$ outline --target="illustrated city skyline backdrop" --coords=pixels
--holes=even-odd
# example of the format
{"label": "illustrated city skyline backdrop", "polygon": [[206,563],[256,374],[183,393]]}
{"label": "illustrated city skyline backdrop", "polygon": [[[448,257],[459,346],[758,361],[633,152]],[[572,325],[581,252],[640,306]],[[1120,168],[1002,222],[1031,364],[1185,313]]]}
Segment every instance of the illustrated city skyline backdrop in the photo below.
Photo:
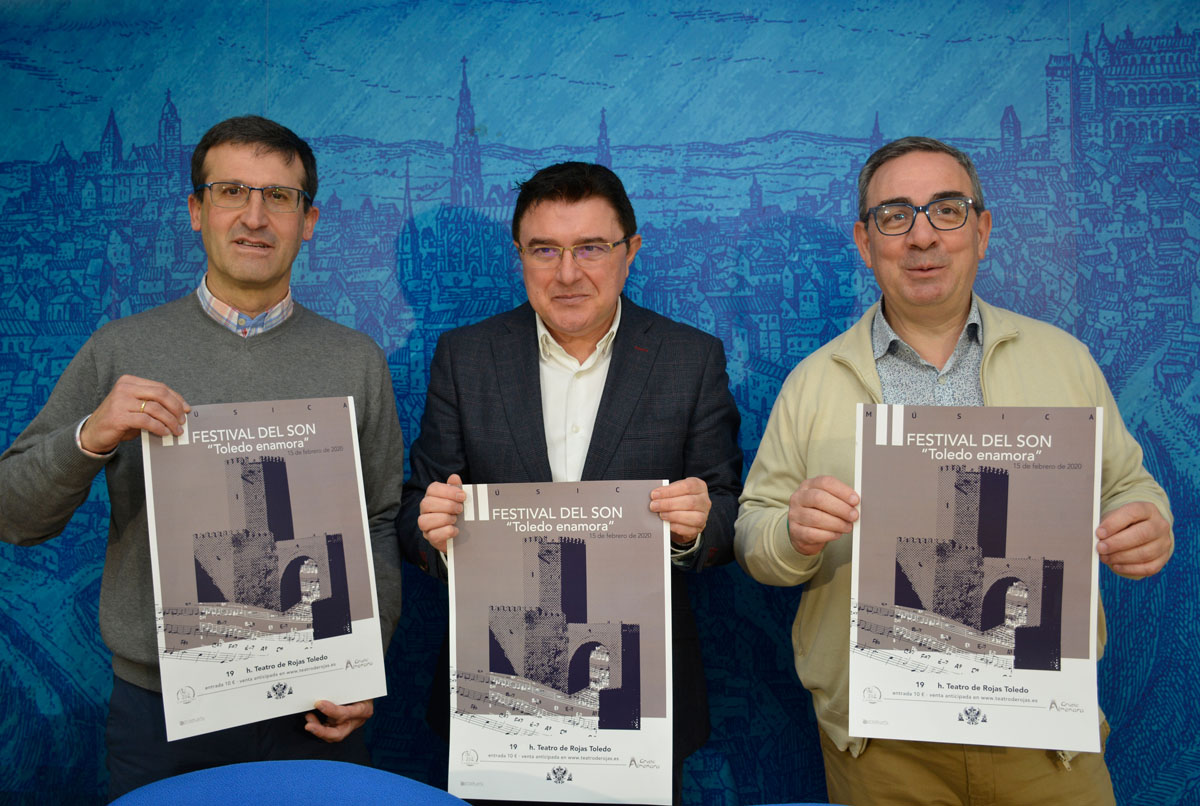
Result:
{"label": "illustrated city skyline backdrop", "polygon": [[[1101,286],[1088,269],[1111,274],[1119,286],[1139,252],[1154,260],[1151,276],[1138,278],[1148,307],[1130,312],[1197,318],[1200,283],[1182,288],[1186,213],[1200,214],[1200,202],[1187,193],[1196,171],[1175,149],[1200,136],[1194,56],[1200,37],[1177,29],[1172,36],[1137,39],[1129,29],[1113,41],[1102,35],[1080,55],[1052,55],[1046,66],[1047,135],[1026,137],[1011,105],[998,120],[998,146],[967,143],[982,175],[988,205],[1016,223],[1016,232],[998,226],[977,288],[985,299],[1062,325],[1087,342],[1118,386],[1128,376],[1123,355],[1105,355],[1111,335],[1074,327],[1080,313],[1100,318],[1106,330],[1125,316],[1122,295],[1109,288],[1081,289],[1070,282],[1073,271]],[[626,291],[637,301],[724,338],[737,402],[757,427],[743,429],[743,448],[752,451],[774,392],[794,363],[848,325],[878,293],[844,231],[855,216],[853,183],[862,159],[886,140],[878,118],[867,139],[832,138],[817,148],[827,163],[850,167],[824,190],[796,194],[789,209],[765,202],[763,184],[774,172],[769,166],[720,181],[706,176],[708,199],[726,199],[732,214],[695,216],[650,180],[634,146],[616,148],[630,156],[630,169],[616,165],[630,189],[648,247],[636,263]],[[363,198],[355,210],[334,193],[317,197],[323,220],[297,260],[293,280],[297,299],[329,317],[368,333],[389,351],[406,434],[415,433],[421,407],[404,405],[421,397],[436,336],[448,328],[511,308],[524,298],[508,225],[517,189],[529,169],[511,169],[509,182],[484,188],[483,163],[464,57],[449,174],[431,182],[444,197],[421,213],[414,204],[410,170],[413,156],[428,164],[430,156],[405,143],[402,205]],[[154,144],[125,146],[112,110],[95,149],[73,158],[60,141],[45,164],[29,166],[29,189],[8,198],[3,208],[21,283],[6,294],[8,316],[81,323],[102,323],[190,292],[203,274],[204,254],[185,213],[191,145],[181,143],[181,118],[168,90]],[[313,137],[322,176],[355,175],[375,147],[366,143],[332,153]],[[612,166],[614,149],[601,108],[594,145],[575,146],[567,156]],[[785,131],[768,138],[779,150],[813,150],[813,135]],[[1150,159],[1096,159],[1097,152],[1140,144]],[[1131,222],[1116,215],[1122,204],[1133,206],[1145,194],[1148,220]],[[63,243],[51,233],[74,211],[73,238]],[[1053,264],[1034,277],[1007,276],[1048,257]],[[1073,204],[1063,191],[1098,190],[1091,204]],[[513,158],[494,146],[489,162],[505,165]]]}
{"label": "illustrated city skyline backdrop", "polygon": [[[321,171],[320,223],[294,265],[293,292],[300,303],[374,337],[387,352],[406,440],[416,436],[433,350],[440,332],[519,305],[525,298],[509,229],[515,183],[552,161],[580,159],[609,163],[627,184],[645,241],[625,289],[633,300],[722,337],[728,351],[731,386],[743,418],[741,442],[750,462],[781,381],[801,358],[848,326],[879,293],[850,240],[857,170],[874,147],[897,136],[883,110],[872,129],[841,136],[773,127],[750,139],[712,144],[682,133],[676,144],[631,145],[620,134],[635,111],[590,104],[583,91],[572,113],[589,121],[578,141],[538,148],[479,138],[473,96],[502,89],[473,73],[473,60],[448,51],[443,62],[422,67],[444,74],[447,93],[457,93],[457,114],[442,121],[443,139],[388,143],[290,124],[313,145]],[[1052,51],[1027,81],[1045,97],[1045,131],[1029,132],[1012,104],[1001,104],[993,129],[946,136],[975,157],[996,226],[976,287],[985,300],[1057,324],[1087,343],[1109,379],[1129,426],[1146,451],[1146,464],[1171,494],[1181,546],[1196,538],[1200,471],[1191,442],[1200,430],[1200,280],[1195,269],[1200,255],[1200,32],[1174,26],[1155,31],[1087,32],[1082,47]],[[181,133],[216,121],[193,122],[188,91],[177,90],[115,107],[83,151],[48,138],[44,160],[0,159],[0,391],[9,415],[0,421],[7,445],[36,413],[71,356],[99,325],[193,291],[204,273],[205,255],[186,213],[188,143]],[[67,793],[96,772],[99,743],[78,741],[79,724],[102,724],[108,666],[94,631],[96,591],[107,525],[107,503],[94,494],[53,548],[0,551],[13,590],[28,591],[28,600],[12,600],[0,636],[23,683],[8,690],[18,735],[4,766]],[[807,759],[806,696],[794,679],[782,626],[794,610],[794,591],[765,591],[728,568],[694,586],[709,671],[715,737],[696,760],[689,785],[716,794],[732,779],[748,802],[795,797],[787,782],[812,779],[820,797],[819,760]],[[1175,589],[1195,590],[1196,553],[1179,551],[1164,578],[1135,586],[1104,576],[1106,611],[1114,626],[1161,621],[1168,635],[1148,647],[1131,631],[1114,630],[1101,677],[1106,709],[1120,725],[1108,752],[1120,793],[1169,802],[1191,784],[1155,775],[1157,761],[1179,753],[1161,714],[1197,714],[1195,705],[1180,699],[1196,662],[1184,654],[1198,637],[1193,603]],[[377,718],[377,758],[421,778],[428,740],[387,735],[387,705]],[[404,653],[440,643],[439,604],[408,599],[424,582],[406,592],[406,626],[434,624],[434,638],[411,635]],[[158,121],[153,142],[127,142],[121,131],[146,125]],[[421,695],[395,707],[424,712]],[[61,619],[62,601],[79,616]]]}

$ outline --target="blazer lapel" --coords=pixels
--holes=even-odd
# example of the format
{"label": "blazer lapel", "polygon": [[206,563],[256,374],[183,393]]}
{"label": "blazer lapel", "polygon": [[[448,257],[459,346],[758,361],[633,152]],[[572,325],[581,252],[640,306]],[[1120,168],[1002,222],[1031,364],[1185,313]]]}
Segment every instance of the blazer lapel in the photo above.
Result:
{"label": "blazer lapel", "polygon": [[584,480],[599,479],[603,477],[624,435],[633,412],[650,377],[660,346],[660,339],[652,331],[652,319],[640,308],[622,296],[621,322],[614,339],[610,364],[582,474]]}
{"label": "blazer lapel", "polygon": [[532,308],[526,303],[515,310],[507,323],[508,331],[493,338],[492,347],[493,361],[502,398],[504,413],[517,451],[529,481],[551,480],[551,476],[542,415],[536,329]]}

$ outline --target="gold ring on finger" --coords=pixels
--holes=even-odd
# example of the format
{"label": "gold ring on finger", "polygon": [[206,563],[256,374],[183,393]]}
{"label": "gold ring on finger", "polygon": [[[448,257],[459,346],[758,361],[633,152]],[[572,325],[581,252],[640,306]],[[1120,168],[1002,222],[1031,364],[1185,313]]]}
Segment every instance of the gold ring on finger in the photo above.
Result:
{"label": "gold ring on finger", "polygon": [[144,413],[145,408],[148,401],[144,400],[143,400],[139,409],[139,413]]}

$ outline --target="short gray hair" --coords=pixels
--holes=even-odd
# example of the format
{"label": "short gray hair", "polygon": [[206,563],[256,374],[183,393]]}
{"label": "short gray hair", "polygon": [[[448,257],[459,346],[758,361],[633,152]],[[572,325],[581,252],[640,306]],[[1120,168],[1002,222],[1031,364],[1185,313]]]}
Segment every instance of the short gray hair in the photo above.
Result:
{"label": "short gray hair", "polygon": [[870,156],[860,172],[858,180],[858,216],[860,221],[866,222],[868,215],[867,193],[870,182],[877,171],[884,163],[909,153],[920,151],[946,154],[950,156],[964,168],[970,181],[973,206],[977,213],[982,213],[985,209],[983,192],[977,171],[970,157],[963,152],[947,144],[932,138],[917,136],[909,136],[894,141],[881,147]]}

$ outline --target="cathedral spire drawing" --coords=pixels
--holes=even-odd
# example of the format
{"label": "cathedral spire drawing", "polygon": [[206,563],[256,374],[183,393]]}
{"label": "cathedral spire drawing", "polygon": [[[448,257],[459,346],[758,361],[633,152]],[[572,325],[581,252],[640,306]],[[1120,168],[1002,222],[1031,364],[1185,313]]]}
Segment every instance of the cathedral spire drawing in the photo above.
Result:
{"label": "cathedral spire drawing", "polygon": [[411,195],[410,177],[411,159],[406,157],[405,164],[405,186],[402,219],[409,222],[413,217],[413,211]]}
{"label": "cathedral spire drawing", "polygon": [[158,144],[160,156],[165,166],[170,170],[179,166],[182,152],[181,143],[181,123],[179,114],[171,99],[171,93],[168,88],[166,95],[166,99],[160,115],[158,126]]}
{"label": "cathedral spire drawing", "polygon": [[401,281],[418,279],[420,267],[420,243],[419,232],[415,221],[412,201],[410,176],[411,172],[410,159],[405,159],[405,177],[403,209],[401,217],[401,228],[397,236],[396,252]]}
{"label": "cathedral spire drawing", "polygon": [[602,108],[601,113],[597,143],[596,163],[612,169],[612,160],[606,120],[606,109]]}
{"label": "cathedral spire drawing", "polygon": [[456,131],[452,154],[451,205],[459,207],[480,207],[483,203],[483,190],[480,148],[475,123],[475,116],[467,80],[466,66],[468,61],[464,55],[462,59],[462,75],[456,124]]}
{"label": "cathedral spire drawing", "polygon": [[1020,157],[1022,139],[1021,124],[1013,106],[1009,104],[1004,110],[1001,118],[1000,127],[1001,136],[1000,141],[1002,154]]}
{"label": "cathedral spire drawing", "polygon": [[873,128],[870,136],[869,143],[870,152],[873,153],[881,147],[882,147],[884,138],[879,125],[879,114],[877,110],[875,114]]}
{"label": "cathedral spire drawing", "polygon": [[115,118],[115,112],[111,108],[101,139],[100,147],[101,165],[104,170],[114,170],[122,160],[123,149],[121,136]]}

